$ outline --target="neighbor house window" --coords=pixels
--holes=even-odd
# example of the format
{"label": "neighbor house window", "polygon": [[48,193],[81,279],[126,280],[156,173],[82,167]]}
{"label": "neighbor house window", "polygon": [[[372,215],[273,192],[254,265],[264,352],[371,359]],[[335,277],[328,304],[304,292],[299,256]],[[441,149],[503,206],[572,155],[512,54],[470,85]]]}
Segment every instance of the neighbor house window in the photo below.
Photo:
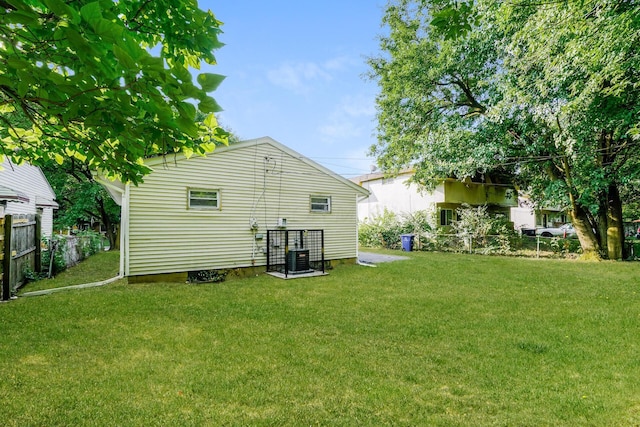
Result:
{"label": "neighbor house window", "polygon": [[319,212],[326,213],[331,212],[331,198],[324,196],[311,196],[311,212]]}
{"label": "neighbor house window", "polygon": [[188,207],[191,209],[203,209],[214,210],[219,209],[220,205],[220,195],[219,190],[204,190],[188,189]]}
{"label": "neighbor house window", "polygon": [[441,209],[440,212],[440,225],[443,226],[447,226],[451,225],[453,218],[453,210],[451,209]]}

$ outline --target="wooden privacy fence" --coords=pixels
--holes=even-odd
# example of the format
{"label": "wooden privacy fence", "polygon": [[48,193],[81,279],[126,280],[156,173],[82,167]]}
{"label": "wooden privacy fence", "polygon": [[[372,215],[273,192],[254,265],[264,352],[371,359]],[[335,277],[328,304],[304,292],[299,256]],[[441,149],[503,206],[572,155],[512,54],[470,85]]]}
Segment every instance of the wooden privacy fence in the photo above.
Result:
{"label": "wooden privacy fence", "polygon": [[25,271],[39,271],[41,266],[40,225],[40,217],[36,215],[7,215],[0,219],[0,259],[2,263],[2,302],[10,299],[13,292],[25,282]]}

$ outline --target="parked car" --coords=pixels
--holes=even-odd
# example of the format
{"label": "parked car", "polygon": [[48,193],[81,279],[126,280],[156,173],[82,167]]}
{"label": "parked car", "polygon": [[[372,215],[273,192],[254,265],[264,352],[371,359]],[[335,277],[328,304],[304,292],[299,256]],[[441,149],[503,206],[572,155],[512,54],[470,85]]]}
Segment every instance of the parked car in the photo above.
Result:
{"label": "parked car", "polygon": [[543,237],[554,237],[573,238],[577,237],[575,230],[571,224],[564,224],[558,227],[536,227],[536,235]]}

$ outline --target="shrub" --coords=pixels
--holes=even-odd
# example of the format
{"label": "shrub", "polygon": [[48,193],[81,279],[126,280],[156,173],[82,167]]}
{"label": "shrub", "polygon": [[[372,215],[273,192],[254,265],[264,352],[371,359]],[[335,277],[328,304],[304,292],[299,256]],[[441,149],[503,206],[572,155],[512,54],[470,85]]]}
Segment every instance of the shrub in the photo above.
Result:
{"label": "shrub", "polygon": [[372,217],[360,223],[359,228],[359,242],[362,246],[369,247],[378,247],[392,249],[398,249],[401,245],[401,235],[410,233],[419,236],[423,233],[432,229],[431,223],[432,217],[431,213],[427,211],[419,211],[412,213],[402,214],[400,218],[394,213],[385,209],[382,215]]}
{"label": "shrub", "polygon": [[472,252],[484,254],[514,254],[523,251],[527,253],[542,251],[553,256],[559,255],[565,257],[575,253],[581,253],[580,242],[576,239],[547,238],[538,239],[534,237],[524,236],[515,231],[511,222],[505,216],[493,216],[488,210],[487,206],[472,207],[467,204],[457,210],[457,220],[452,222],[452,226],[442,227],[435,226],[437,220],[436,211],[418,211],[414,213],[397,215],[391,211],[385,210],[382,215],[372,217],[359,224],[359,244],[366,247],[397,249],[401,248],[401,235],[410,233],[416,236],[415,249],[454,252]]}
{"label": "shrub", "polygon": [[465,240],[465,246],[471,250],[471,245],[475,245],[481,248],[481,252],[486,253],[493,253],[506,254],[512,252],[512,244],[516,239],[516,233],[511,222],[503,216],[493,216],[489,213],[487,205],[475,207],[464,205],[457,209],[458,220],[453,222],[452,229],[459,237]]}
{"label": "shrub", "polygon": [[192,271],[188,272],[188,283],[215,283],[224,282],[229,272],[228,270],[200,270],[198,271]]}
{"label": "shrub", "polygon": [[[28,284],[28,283],[40,280],[46,277],[47,275],[46,273],[38,272],[34,271],[30,266],[26,265],[23,269],[24,285]],[[15,292],[15,290],[12,291]]]}
{"label": "shrub", "polygon": [[565,256],[570,253],[574,253],[581,252],[581,246],[579,240],[567,238],[554,237],[549,240],[549,247],[554,253],[563,255]]}
{"label": "shrub", "polygon": [[[48,273],[51,266],[51,275],[55,275],[63,271],[68,267],[102,250],[104,246],[104,238],[101,234],[91,230],[79,232],[72,236],[56,235],[43,239],[43,246],[48,249],[42,251],[42,270]],[[51,255],[53,252],[53,264],[51,264]]]}
{"label": "shrub", "polygon": [[86,258],[100,251],[104,248],[104,236],[96,231],[90,230],[87,230],[76,233],[77,242],[76,245],[81,258],[82,259]]}
{"label": "shrub", "polygon": [[[49,238],[43,238],[43,246],[48,249],[42,251],[42,271],[48,273],[51,268],[51,276],[55,275],[65,270],[67,266],[65,254],[67,250],[67,247],[65,238],[59,235],[54,235]],[[53,253],[53,261],[50,259]]]}

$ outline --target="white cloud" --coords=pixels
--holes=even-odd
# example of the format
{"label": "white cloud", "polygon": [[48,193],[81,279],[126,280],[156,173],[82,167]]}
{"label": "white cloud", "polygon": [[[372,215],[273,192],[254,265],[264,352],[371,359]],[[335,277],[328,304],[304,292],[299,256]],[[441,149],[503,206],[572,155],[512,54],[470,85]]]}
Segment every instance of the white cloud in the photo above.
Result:
{"label": "white cloud", "polygon": [[325,141],[332,141],[358,137],[362,135],[362,129],[354,123],[346,120],[335,120],[320,127],[319,131]]}
{"label": "white cloud", "polygon": [[306,94],[310,92],[314,84],[321,82],[328,82],[336,79],[335,74],[348,70],[361,64],[352,58],[347,56],[339,56],[327,60],[321,63],[311,62],[286,62],[274,69],[267,71],[267,77],[270,82],[275,85],[286,89],[298,94]]}
{"label": "white cloud", "polygon": [[341,56],[339,57],[331,58],[323,63],[323,67],[328,70],[333,70],[338,71],[350,68],[351,67],[360,65],[360,63],[352,58],[347,56]]}
{"label": "white cloud", "polygon": [[272,84],[279,86],[298,94],[307,94],[311,89],[311,83],[318,80],[327,81],[331,80],[331,74],[321,66],[312,62],[306,62],[304,63],[286,63],[275,69],[268,71],[267,77]]}
{"label": "white cloud", "polygon": [[362,96],[347,96],[343,97],[326,119],[325,124],[319,127],[318,131],[322,136],[324,141],[329,143],[339,141],[358,138],[361,139],[369,139],[373,130],[373,120],[375,113],[375,107],[373,98],[361,95]]}
{"label": "white cloud", "polygon": [[358,96],[349,96],[343,97],[339,105],[339,110],[352,117],[361,117],[365,116],[372,117],[376,114],[374,97],[360,95]]}

